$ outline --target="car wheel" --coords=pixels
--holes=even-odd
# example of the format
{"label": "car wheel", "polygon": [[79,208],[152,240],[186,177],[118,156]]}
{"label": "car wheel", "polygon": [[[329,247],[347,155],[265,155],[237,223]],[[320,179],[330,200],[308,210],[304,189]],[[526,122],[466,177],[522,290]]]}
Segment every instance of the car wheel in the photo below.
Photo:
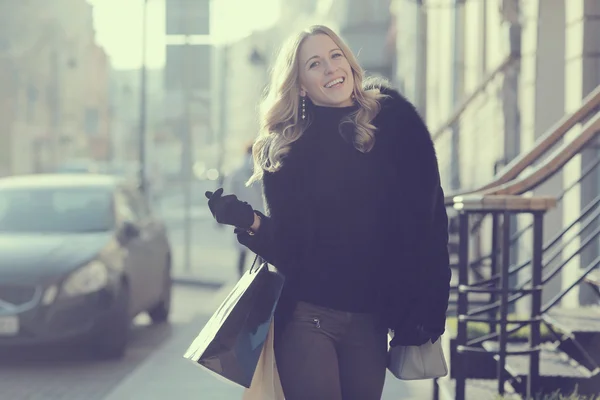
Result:
{"label": "car wheel", "polygon": [[130,295],[128,286],[123,283],[118,295],[113,309],[100,326],[93,338],[92,348],[96,356],[103,359],[120,359],[125,355],[127,348],[130,330],[131,320],[129,312],[129,299]]}
{"label": "car wheel", "polygon": [[149,316],[154,324],[158,324],[163,323],[167,321],[169,316],[171,306],[172,288],[171,276],[169,266],[165,270],[163,285],[163,293],[161,297],[161,302],[148,311]]}

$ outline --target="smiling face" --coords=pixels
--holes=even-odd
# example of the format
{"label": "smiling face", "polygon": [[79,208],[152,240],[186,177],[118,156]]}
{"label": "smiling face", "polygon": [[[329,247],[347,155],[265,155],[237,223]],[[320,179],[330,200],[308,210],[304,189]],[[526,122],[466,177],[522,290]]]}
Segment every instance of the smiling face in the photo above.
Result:
{"label": "smiling face", "polygon": [[353,105],[352,95],[354,87],[354,81],[352,69],[342,50],[327,34],[316,34],[306,38],[300,47],[298,56],[299,62],[299,79],[301,90],[301,95],[307,95],[315,105],[334,107],[344,107]]}

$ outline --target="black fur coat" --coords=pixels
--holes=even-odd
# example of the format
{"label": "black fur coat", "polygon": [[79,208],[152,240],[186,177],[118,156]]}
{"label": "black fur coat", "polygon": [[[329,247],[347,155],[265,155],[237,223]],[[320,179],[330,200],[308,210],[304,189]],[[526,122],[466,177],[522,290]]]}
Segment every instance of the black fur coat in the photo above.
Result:
{"label": "black fur coat", "polygon": [[[383,107],[373,122],[376,127],[376,147],[389,172],[381,176],[392,189],[393,195],[380,201],[389,201],[395,212],[390,217],[390,229],[383,232],[376,232],[388,245],[384,254],[385,270],[380,280],[381,290],[386,300],[380,313],[387,327],[398,332],[417,324],[443,333],[448,303],[450,275],[448,247],[448,222],[440,180],[436,155],[430,134],[414,107],[399,93],[388,87],[378,86],[381,92],[388,96],[381,101]],[[294,176],[306,167],[305,163],[297,162],[305,151],[300,140],[292,145],[294,150],[284,161],[284,168],[274,173],[265,172],[262,183],[267,212],[262,218],[261,227],[254,236],[238,231],[238,240],[279,269],[285,276],[304,267],[300,264],[308,259],[304,240],[313,234],[315,221],[307,217],[306,209],[310,206],[310,199],[305,196],[312,188],[300,186]],[[296,300],[285,287],[276,315],[283,322],[291,315]]]}

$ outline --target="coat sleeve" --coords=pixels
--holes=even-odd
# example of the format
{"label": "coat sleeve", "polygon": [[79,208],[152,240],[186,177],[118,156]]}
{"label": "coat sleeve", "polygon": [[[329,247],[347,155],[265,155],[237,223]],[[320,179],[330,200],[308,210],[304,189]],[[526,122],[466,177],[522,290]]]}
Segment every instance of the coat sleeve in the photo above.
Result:
{"label": "coat sleeve", "polygon": [[308,224],[309,216],[307,212],[305,200],[306,195],[302,190],[296,171],[289,171],[284,169],[273,173],[265,172],[262,181],[266,211],[267,215],[257,212],[261,219],[261,225],[257,232],[253,235],[243,232],[237,232],[239,242],[274,266],[284,274],[298,264],[306,250],[308,234]]}
{"label": "coat sleeve", "polygon": [[448,220],[435,149],[431,136],[425,124],[414,107],[408,101],[404,100],[403,112],[398,114],[402,117],[402,135],[406,135],[404,145],[411,150],[402,154],[407,154],[404,167],[410,166],[412,172],[407,174],[410,188],[408,206],[412,217],[413,243],[411,243],[414,252],[411,258],[417,282],[416,287],[421,290],[414,290],[414,301],[409,312],[408,321],[424,327],[433,332],[443,333],[444,330],[449,297],[451,272],[449,264],[448,241]]}

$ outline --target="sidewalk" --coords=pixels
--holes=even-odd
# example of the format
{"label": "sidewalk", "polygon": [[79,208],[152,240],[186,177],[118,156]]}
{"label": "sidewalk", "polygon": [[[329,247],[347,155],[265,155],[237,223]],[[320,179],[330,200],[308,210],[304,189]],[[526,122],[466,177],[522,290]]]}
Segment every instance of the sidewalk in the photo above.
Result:
{"label": "sidewalk", "polygon": [[[204,369],[183,358],[183,354],[209,318],[209,315],[202,315],[195,318],[168,342],[162,347],[158,349],[139,367],[113,390],[105,400],[196,400],[200,399],[213,400],[240,400],[243,389]],[[389,373],[382,400],[426,400],[431,398],[431,382],[403,382],[396,379]]]}
{"label": "sidewalk", "polygon": [[197,318],[178,334],[173,337],[166,345],[159,349],[150,357],[135,371],[124,380],[105,400],[160,400],[237,399],[241,399],[242,389],[209,374],[202,368],[183,358],[183,354],[207,320],[207,315]]}

